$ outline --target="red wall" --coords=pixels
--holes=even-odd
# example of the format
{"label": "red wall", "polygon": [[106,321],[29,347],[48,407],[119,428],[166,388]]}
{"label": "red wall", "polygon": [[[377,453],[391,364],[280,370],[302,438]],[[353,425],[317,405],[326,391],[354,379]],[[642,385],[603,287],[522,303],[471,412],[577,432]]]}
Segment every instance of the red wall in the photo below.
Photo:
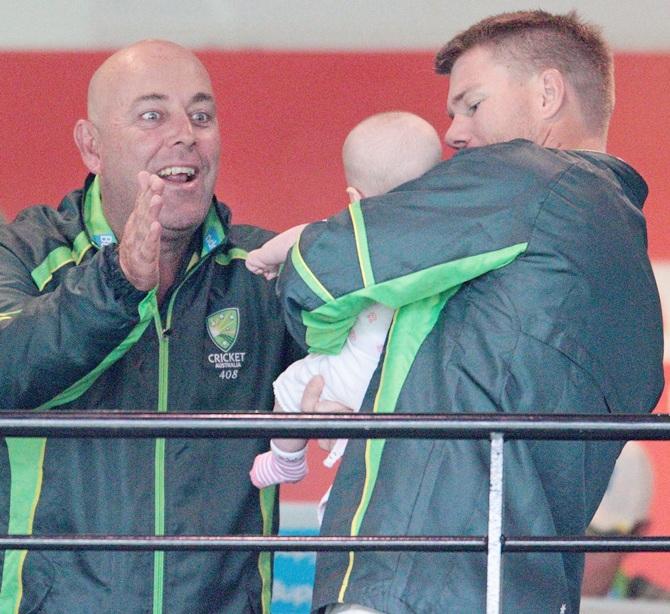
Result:
{"label": "red wall", "polygon": [[[340,209],[345,203],[339,148],[348,130],[359,120],[374,112],[398,108],[420,113],[443,133],[448,123],[444,111],[448,81],[433,74],[431,53],[340,54],[204,52],[202,56],[210,70],[218,97],[224,152],[217,194],[233,206],[238,221],[252,221],[278,230],[300,220],[315,218]],[[1,53],[0,58],[0,133],[3,143],[0,171],[0,209],[11,217],[22,207],[35,202],[56,203],[64,192],[80,184],[85,172],[72,142],[72,125],[84,113],[87,79],[106,53]],[[646,207],[652,256],[670,259],[670,244],[662,240],[670,223],[670,212],[661,205],[670,200],[670,183],[666,163],[670,137],[667,127],[667,99],[664,88],[670,81],[670,55],[624,54],[617,56],[617,104],[610,136],[610,152],[632,162],[647,179],[652,190]]]}
{"label": "red wall", "polygon": [[[370,54],[238,53],[212,51],[201,54],[211,73],[218,99],[224,150],[217,194],[232,205],[237,222],[250,222],[279,230],[298,222],[320,218],[346,205],[339,152],[343,139],[356,122],[373,113],[393,109],[411,110],[430,120],[442,134],[449,123],[444,112],[448,81],[432,72],[432,53]],[[65,192],[80,185],[85,173],[71,138],[74,121],[85,113],[85,94],[89,75],[107,54],[96,53],[0,53],[0,134],[2,138],[2,163],[0,167],[0,211],[10,218],[26,205],[39,202],[55,204]],[[670,79],[670,55],[621,54],[616,57],[617,81],[617,104],[610,135],[610,152],[631,162],[648,180],[651,192],[645,208],[648,221],[651,257],[670,260],[670,213],[665,205],[670,202],[668,102],[665,92]],[[652,533],[670,535],[670,519],[665,511],[670,497],[670,446],[666,442],[649,444],[658,473]],[[670,587],[670,563],[661,555],[634,555],[629,564]],[[311,474],[301,487],[287,490],[290,498],[316,500],[322,492],[326,476],[314,454]],[[666,400],[659,409],[667,411]]]}

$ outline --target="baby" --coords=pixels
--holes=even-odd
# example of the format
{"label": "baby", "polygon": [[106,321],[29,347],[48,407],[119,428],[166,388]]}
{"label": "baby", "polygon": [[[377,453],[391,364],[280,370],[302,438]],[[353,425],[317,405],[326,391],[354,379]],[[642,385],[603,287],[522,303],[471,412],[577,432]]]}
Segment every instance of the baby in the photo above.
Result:
{"label": "baby", "polygon": [[[366,118],[350,132],[343,145],[343,161],[347,185],[346,190],[351,203],[385,193],[423,174],[442,160],[442,146],[435,129],[419,116],[406,112],[386,112]],[[339,355],[311,354],[292,364],[274,383],[275,401],[274,412],[299,412],[302,394],[307,383],[317,374],[324,378],[323,399],[337,402],[356,411],[360,408],[371,378],[378,364],[394,313],[389,307],[374,304],[360,313]],[[257,456],[250,474],[253,484],[259,488],[279,483],[300,481],[306,474],[306,439],[272,439],[270,451]],[[276,277],[291,248],[307,224],[290,228],[248,254],[246,265],[249,270],[270,279]],[[341,457],[347,440],[337,440],[324,463],[329,468]]]}

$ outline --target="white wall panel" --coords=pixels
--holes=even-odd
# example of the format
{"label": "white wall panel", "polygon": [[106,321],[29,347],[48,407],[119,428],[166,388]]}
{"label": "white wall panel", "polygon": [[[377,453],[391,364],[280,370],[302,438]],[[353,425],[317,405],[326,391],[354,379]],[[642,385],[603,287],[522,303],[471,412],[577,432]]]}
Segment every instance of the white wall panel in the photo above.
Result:
{"label": "white wall panel", "polygon": [[275,49],[435,49],[457,32],[485,16],[507,10],[541,7],[553,12],[566,12],[578,5],[580,13],[586,18],[603,26],[606,35],[617,50],[643,51],[647,50],[670,51],[670,0],[579,0],[548,0],[542,1],[480,0],[476,2],[445,0],[230,0],[83,0],[77,3],[70,0],[0,0],[0,48],[4,50],[115,48],[145,37],[168,38],[189,46],[246,49],[270,48]]}

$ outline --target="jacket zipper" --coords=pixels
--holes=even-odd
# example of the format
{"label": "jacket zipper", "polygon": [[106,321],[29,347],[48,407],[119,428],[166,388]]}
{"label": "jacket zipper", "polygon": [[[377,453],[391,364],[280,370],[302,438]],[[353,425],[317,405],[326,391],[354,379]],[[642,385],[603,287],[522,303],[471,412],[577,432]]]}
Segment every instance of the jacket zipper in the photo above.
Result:
{"label": "jacket zipper", "polygon": [[[159,375],[158,404],[157,411],[165,414],[168,410],[169,363],[169,340],[172,322],[172,313],[176,296],[183,285],[199,267],[205,259],[201,259],[193,268],[189,270],[184,278],[170,295],[166,316],[165,326],[163,325],[160,314],[160,309],[156,299],[155,306],[155,323],[159,346]],[[155,443],[154,498],[154,532],[156,536],[164,536],[165,532],[165,458],[166,442],[165,438],[156,438]],[[153,614],[163,614],[164,588],[164,573],[165,551],[154,551],[153,610]]]}
{"label": "jacket zipper", "polygon": [[[154,465],[154,535],[159,536],[164,536],[165,516],[164,502],[165,498],[165,438],[157,438],[155,442]],[[168,329],[163,327],[158,306],[156,302],[155,322],[159,346],[159,383],[157,412],[162,413],[167,412],[168,383],[169,345]],[[164,551],[154,551],[153,604],[153,614],[163,614],[164,573],[164,563],[165,555]]]}

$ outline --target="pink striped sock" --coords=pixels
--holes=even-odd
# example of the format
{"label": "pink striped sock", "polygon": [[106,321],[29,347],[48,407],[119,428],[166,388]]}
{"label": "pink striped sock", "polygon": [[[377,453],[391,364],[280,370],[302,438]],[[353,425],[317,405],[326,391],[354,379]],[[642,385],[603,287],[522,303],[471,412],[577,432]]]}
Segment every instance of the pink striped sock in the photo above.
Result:
{"label": "pink striped sock", "polygon": [[308,471],[305,455],[306,447],[295,453],[286,453],[286,456],[273,445],[273,449],[265,453],[257,455],[250,473],[250,477],[253,484],[259,489],[273,484],[297,482],[304,478]]}

